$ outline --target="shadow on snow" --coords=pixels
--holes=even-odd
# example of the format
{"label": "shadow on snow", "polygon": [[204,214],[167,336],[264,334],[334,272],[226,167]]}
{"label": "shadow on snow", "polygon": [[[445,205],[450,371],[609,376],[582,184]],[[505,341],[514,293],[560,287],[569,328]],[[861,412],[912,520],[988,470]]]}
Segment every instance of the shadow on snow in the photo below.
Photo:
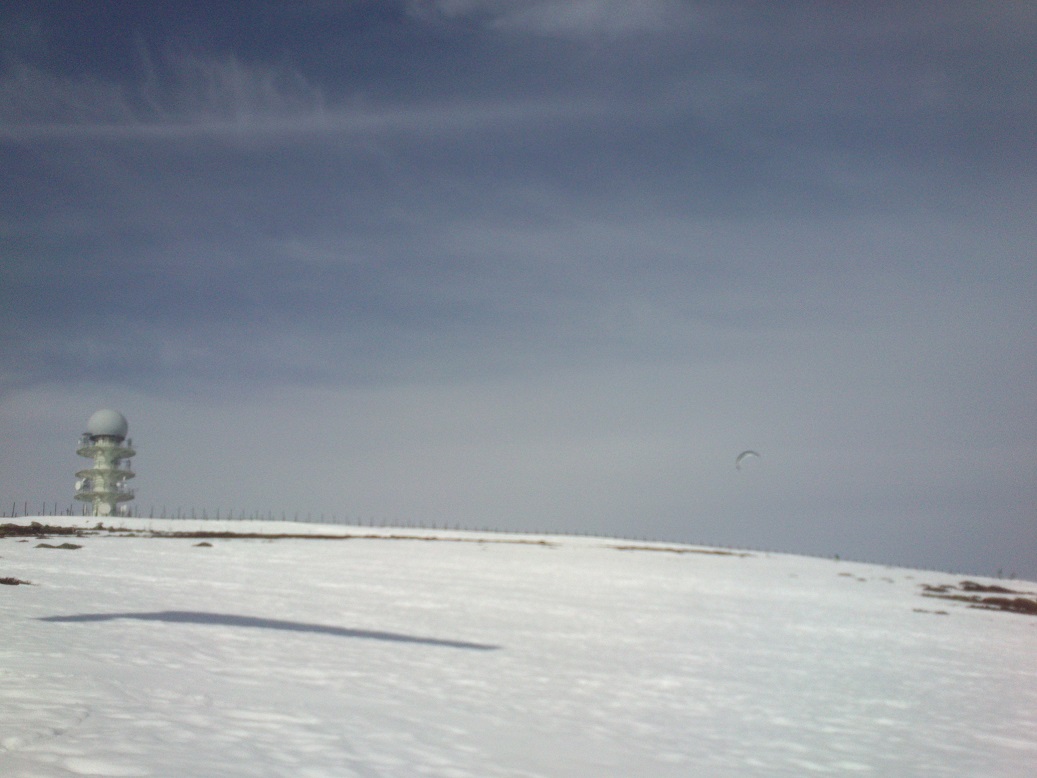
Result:
{"label": "shadow on snow", "polygon": [[110,621],[120,619],[131,619],[172,623],[212,625],[280,630],[328,635],[339,637],[380,640],[385,641],[477,650],[496,650],[499,646],[460,641],[448,640],[387,632],[354,629],[314,624],[228,614],[183,611],[163,611],[148,613],[106,613],[42,617],[38,620],[49,622],[78,623]]}

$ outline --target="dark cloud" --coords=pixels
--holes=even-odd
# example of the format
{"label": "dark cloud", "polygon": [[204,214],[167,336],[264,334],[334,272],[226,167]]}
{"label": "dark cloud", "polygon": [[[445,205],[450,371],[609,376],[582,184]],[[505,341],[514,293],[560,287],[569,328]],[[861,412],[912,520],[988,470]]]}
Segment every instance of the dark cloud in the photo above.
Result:
{"label": "dark cloud", "polygon": [[[175,451],[153,453],[171,481],[197,483],[197,501],[285,500],[319,513],[331,501],[383,516],[431,514],[443,521],[664,536],[983,569],[1008,565],[1030,525],[1033,412],[1034,185],[1033,14],[1020,6],[945,3],[939,16],[886,3],[857,8],[814,4],[446,1],[437,3],[250,3],[232,13],[208,6],[110,3],[87,14],[72,3],[35,3],[0,12],[0,160],[8,186],[0,209],[1,407],[12,439],[41,452],[38,470],[5,461],[6,482],[49,499],[66,486],[41,460],[65,457],[64,442],[34,448],[26,418],[73,426],[115,400],[155,440],[242,438],[257,452],[254,416],[262,415],[300,458],[278,492],[261,473],[280,466],[258,454],[197,471]],[[731,482],[731,457],[746,446],[768,450],[755,487]],[[173,498],[153,481],[156,501]]]}

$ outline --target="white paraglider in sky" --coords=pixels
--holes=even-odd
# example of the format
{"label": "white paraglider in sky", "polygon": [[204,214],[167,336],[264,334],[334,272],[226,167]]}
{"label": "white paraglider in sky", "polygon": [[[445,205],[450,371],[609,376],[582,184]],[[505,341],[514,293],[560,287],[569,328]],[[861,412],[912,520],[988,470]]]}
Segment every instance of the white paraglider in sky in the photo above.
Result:
{"label": "white paraglider in sky", "polygon": [[758,459],[762,456],[754,450],[747,450],[742,452],[737,456],[735,461],[736,469],[742,470],[742,464],[747,458],[754,457]]}

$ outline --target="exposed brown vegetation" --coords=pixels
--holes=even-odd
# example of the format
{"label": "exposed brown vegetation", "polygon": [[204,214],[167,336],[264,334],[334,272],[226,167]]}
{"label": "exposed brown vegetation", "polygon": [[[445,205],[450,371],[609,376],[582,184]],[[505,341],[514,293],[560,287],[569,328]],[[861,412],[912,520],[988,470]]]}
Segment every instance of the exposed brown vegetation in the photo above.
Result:
{"label": "exposed brown vegetation", "polygon": [[1009,598],[1003,597],[985,597],[971,607],[973,607],[996,610],[1001,610],[1037,616],[1037,598],[1033,599],[1022,597]]}
{"label": "exposed brown vegetation", "polygon": [[[209,540],[214,539],[261,540],[402,540],[471,543],[480,543],[532,545],[550,547],[557,545],[547,540],[504,537],[453,537],[449,536],[399,533],[389,534],[370,533],[366,534],[325,534],[236,532],[226,531],[182,531],[132,530],[125,527],[106,527],[100,524],[88,529],[44,525],[34,522],[30,525],[5,524],[0,526],[0,538],[21,536],[42,539],[50,535],[72,535],[78,537],[106,533],[110,536]],[[57,546],[41,544],[36,547],[59,548],[70,548],[73,544]],[[715,552],[725,554],[729,552]]]}
{"label": "exposed brown vegetation", "polygon": [[973,581],[965,580],[959,584],[960,590],[968,592],[989,593],[1012,594],[1018,594],[1022,593],[997,585],[984,585]]}
{"label": "exposed brown vegetation", "polygon": [[652,551],[685,554],[689,553],[724,556],[747,557],[752,555],[745,552],[738,552],[715,549],[705,549],[662,546],[636,545],[616,545],[610,547],[614,549],[626,551]]}
{"label": "exposed brown vegetation", "polygon": [[947,584],[937,586],[922,584],[922,596],[966,603],[972,608],[1003,611],[1037,616],[1037,596],[982,596],[987,594],[1010,595],[1031,595],[1031,593],[1013,590],[997,585],[986,585],[967,580],[961,582],[957,587]]}
{"label": "exposed brown vegetation", "polygon": [[11,523],[0,525],[0,538],[7,537],[42,537],[50,535],[64,535],[81,536],[83,532],[80,528],[45,525],[38,522],[33,522],[28,525],[22,525]]}
{"label": "exposed brown vegetation", "polygon": [[0,584],[7,585],[32,585],[31,581],[27,581],[12,577],[4,577],[0,579]]}
{"label": "exposed brown vegetation", "polygon": [[171,532],[149,531],[145,535],[149,537],[164,538],[199,539],[291,540],[402,540],[471,543],[517,544],[526,545],[553,546],[554,544],[545,540],[532,540],[516,538],[491,538],[449,537],[434,535],[393,534],[333,535],[280,533],[243,533],[204,531],[180,532]]}

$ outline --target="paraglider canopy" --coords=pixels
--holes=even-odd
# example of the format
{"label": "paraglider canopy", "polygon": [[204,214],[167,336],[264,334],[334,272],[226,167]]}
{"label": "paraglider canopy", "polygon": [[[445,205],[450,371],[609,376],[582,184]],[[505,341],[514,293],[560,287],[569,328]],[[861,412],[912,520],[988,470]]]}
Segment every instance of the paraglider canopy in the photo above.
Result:
{"label": "paraglider canopy", "polygon": [[747,450],[742,452],[737,456],[735,461],[736,469],[742,470],[742,464],[747,458],[754,457],[758,459],[762,456],[754,450]]}

